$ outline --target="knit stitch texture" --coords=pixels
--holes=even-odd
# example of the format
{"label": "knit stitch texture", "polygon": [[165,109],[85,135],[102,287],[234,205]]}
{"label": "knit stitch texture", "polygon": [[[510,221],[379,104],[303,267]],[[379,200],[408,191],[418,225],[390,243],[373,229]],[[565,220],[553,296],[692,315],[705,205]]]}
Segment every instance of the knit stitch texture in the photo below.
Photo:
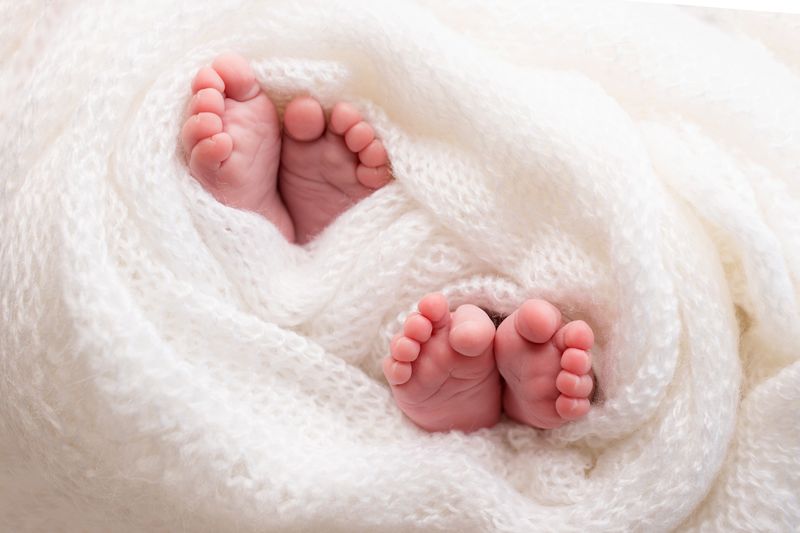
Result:
{"label": "knit stitch texture", "polygon": [[[413,531],[788,531],[800,525],[800,27],[799,18],[605,2],[368,2],[278,1],[66,2],[0,3],[0,191],[0,530],[88,532]],[[225,50],[251,57],[258,79],[280,107],[295,93],[310,93],[326,104],[350,100],[369,118],[388,148],[396,180],[347,212],[306,249],[288,244],[266,219],[216,203],[189,174],[177,141],[195,71]],[[506,314],[530,296],[549,299],[569,317],[589,321],[598,336],[594,357],[600,395],[588,417],[553,431],[539,431],[508,422],[473,434],[427,434],[405,419],[393,401],[379,365],[406,312],[428,291],[443,291],[454,305],[469,302]]]}

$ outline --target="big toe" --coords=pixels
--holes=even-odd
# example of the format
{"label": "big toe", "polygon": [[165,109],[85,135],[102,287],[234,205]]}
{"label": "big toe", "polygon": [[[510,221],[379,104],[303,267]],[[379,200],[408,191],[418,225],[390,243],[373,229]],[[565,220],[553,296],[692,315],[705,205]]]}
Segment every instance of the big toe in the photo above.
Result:
{"label": "big toe", "polygon": [[239,101],[246,101],[258,95],[261,90],[259,85],[256,80],[255,75],[248,61],[240,55],[231,53],[227,53],[219,56],[215,59],[212,65],[213,69],[220,77],[224,84],[224,90],[227,97]]}
{"label": "big toe", "polygon": [[515,327],[517,331],[522,337],[531,342],[540,344],[546,342],[551,339],[556,332],[561,322],[561,313],[556,307],[546,301],[538,299],[530,299],[523,303],[516,312],[515,321]]}
{"label": "big toe", "polygon": [[472,357],[481,355],[490,347],[494,338],[495,329],[493,324],[486,312],[476,306],[469,304],[461,305],[453,314],[452,324],[449,334],[449,341],[452,348],[460,354]]}
{"label": "big toe", "polygon": [[301,96],[293,99],[287,106],[284,115],[284,126],[288,135],[295,140],[305,142],[312,141],[318,138],[323,134],[325,127],[325,117],[324,112],[320,104],[313,98],[306,96]]}

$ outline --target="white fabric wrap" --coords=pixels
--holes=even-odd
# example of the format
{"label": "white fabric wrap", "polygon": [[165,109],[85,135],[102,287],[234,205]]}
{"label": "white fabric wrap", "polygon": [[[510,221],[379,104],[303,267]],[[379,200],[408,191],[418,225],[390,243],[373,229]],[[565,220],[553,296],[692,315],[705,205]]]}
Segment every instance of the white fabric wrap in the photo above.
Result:
{"label": "white fabric wrap", "polygon": [[[0,29],[2,201],[0,212],[0,528],[4,531],[513,531],[789,531],[800,524],[800,47],[798,18],[702,11],[648,5],[568,2],[323,2],[192,0],[181,2],[5,2]],[[259,80],[279,105],[298,92],[311,93],[328,106],[342,99],[360,106],[388,147],[397,180],[350,210],[306,249],[287,244],[265,218],[219,205],[190,177],[177,142],[194,72],[225,50],[251,57]],[[507,422],[471,435],[424,433],[402,417],[379,370],[389,339],[423,293],[441,290],[457,305],[468,301],[505,314],[530,296],[549,299],[569,317],[586,319],[598,333],[594,358],[601,396],[587,418],[546,433]]]}

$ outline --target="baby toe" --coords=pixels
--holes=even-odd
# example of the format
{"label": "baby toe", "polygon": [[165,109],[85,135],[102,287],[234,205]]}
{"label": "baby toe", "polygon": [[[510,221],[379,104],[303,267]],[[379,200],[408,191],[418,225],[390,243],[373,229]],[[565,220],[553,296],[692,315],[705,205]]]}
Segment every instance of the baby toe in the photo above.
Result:
{"label": "baby toe", "polygon": [[344,135],[345,142],[349,150],[355,153],[360,152],[366,148],[375,138],[375,133],[373,128],[365,122],[361,121],[350,128]]}
{"label": "baby toe", "polygon": [[585,322],[580,319],[570,322],[560,329],[556,335],[555,342],[559,349],[564,350],[568,348],[575,348],[583,350],[587,350],[591,348],[594,342],[594,335],[590,326]]}
{"label": "baby toe", "polygon": [[232,140],[229,134],[222,132],[201,141],[192,149],[191,153],[189,166],[193,173],[198,176],[204,175],[209,170],[216,170],[220,165],[224,161],[230,156],[233,146]]}
{"label": "baby toe", "polygon": [[258,95],[261,91],[260,87],[255,78],[254,73],[248,61],[240,55],[231,53],[227,53],[217,57],[212,64],[213,69],[223,81],[225,87],[224,91],[227,97],[239,101],[246,101]]}
{"label": "baby toe", "polygon": [[188,110],[190,115],[194,115],[203,112],[207,112],[219,115],[223,115],[225,109],[224,98],[221,92],[213,88],[205,88],[198,91],[191,99]]}
{"label": "baby toe", "polygon": [[466,304],[458,307],[453,314],[452,325],[449,334],[449,343],[456,352],[466,356],[477,356],[483,354],[491,344],[494,338],[495,328],[485,311],[471,304]]}
{"label": "baby toe", "polygon": [[557,398],[555,405],[556,411],[564,420],[574,420],[582,417],[586,415],[590,408],[590,401],[584,398],[575,398],[562,395]]}
{"label": "baby toe", "polygon": [[200,69],[193,80],[192,85],[192,92],[196,93],[205,88],[212,88],[221,93],[225,91],[225,84],[220,76],[213,68],[207,66]]}
{"label": "baby toe", "polygon": [[184,148],[188,154],[200,140],[210,137],[218,133],[222,132],[223,126],[222,120],[217,114],[203,112],[189,117],[182,128],[181,136]]}
{"label": "baby toe", "polygon": [[593,387],[593,381],[590,375],[577,375],[567,371],[562,370],[557,377],[556,382],[556,386],[559,392],[564,395],[575,398],[587,398],[591,394]]}
{"label": "baby toe", "polygon": [[371,189],[377,189],[389,182],[391,178],[391,174],[388,167],[384,165],[377,168],[369,167],[362,164],[359,164],[356,170],[356,179],[364,186]]}
{"label": "baby toe", "polygon": [[399,334],[392,343],[390,352],[393,358],[398,361],[405,362],[412,362],[418,358],[420,351],[420,344],[413,339]]}
{"label": "baby toe", "polygon": [[446,297],[440,293],[432,293],[423,297],[420,301],[418,305],[419,312],[433,323],[437,323],[446,319],[449,309],[448,303]]}
{"label": "baby toe", "polygon": [[359,159],[361,163],[369,167],[377,167],[385,165],[388,163],[388,158],[387,153],[383,144],[380,140],[374,138],[366,147],[359,151]]}
{"label": "baby toe", "polygon": [[420,346],[418,342],[403,335],[398,334],[392,341],[390,348],[390,353],[395,360],[409,363],[416,360],[419,355]]}
{"label": "baby toe", "polygon": [[540,299],[530,299],[523,303],[516,312],[515,321],[515,326],[517,331],[522,337],[530,342],[541,344],[551,339],[556,332],[561,320],[561,313],[557,308],[548,302]]}
{"label": "baby toe", "polygon": [[287,106],[284,113],[284,126],[286,131],[291,138],[296,140],[305,142],[312,141],[318,138],[323,134],[325,127],[325,117],[324,112],[320,104],[313,98],[306,96],[300,96],[292,100]]}
{"label": "baby toe", "polygon": [[418,342],[426,342],[431,336],[433,328],[431,321],[421,314],[419,313],[412,313],[407,318],[404,325],[403,332],[405,336]]}
{"label": "baby toe", "polygon": [[576,375],[581,376],[589,373],[591,369],[591,357],[589,352],[574,348],[569,348],[564,351],[561,357],[561,368]]}
{"label": "baby toe", "polygon": [[361,122],[361,116],[357,109],[348,103],[338,102],[334,107],[331,113],[330,126],[331,131],[332,131],[338,135],[345,135],[345,133],[357,124]]}
{"label": "baby toe", "polygon": [[412,372],[412,366],[410,363],[397,361],[390,357],[386,357],[383,361],[383,372],[388,382],[392,385],[402,385],[410,380]]}

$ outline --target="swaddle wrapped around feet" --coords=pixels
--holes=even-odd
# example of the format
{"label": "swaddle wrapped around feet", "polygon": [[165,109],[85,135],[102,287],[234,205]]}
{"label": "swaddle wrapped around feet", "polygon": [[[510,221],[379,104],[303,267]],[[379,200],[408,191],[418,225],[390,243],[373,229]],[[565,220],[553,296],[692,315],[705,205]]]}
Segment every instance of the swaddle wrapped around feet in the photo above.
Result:
{"label": "swaddle wrapped around feet", "polygon": [[[165,4],[86,2],[15,6],[0,26],[3,169],[0,235],[0,526],[13,531],[277,531],[788,530],[800,521],[797,483],[800,451],[798,286],[800,270],[800,49],[795,43],[796,19],[624,4],[481,2],[369,3],[194,1]],[[309,94],[327,106],[348,100],[370,121],[391,157],[394,180],[347,211],[305,248],[291,244],[269,219],[221,204],[190,175],[179,140],[193,74],[224,50],[250,57],[257,80],[280,110],[296,94]],[[585,320],[595,330],[594,366],[599,392],[587,417],[546,432],[505,420],[478,433],[426,433],[404,418],[380,369],[391,339],[422,294],[441,290],[453,306],[469,302],[503,316],[533,296],[551,301],[569,318]]]}

